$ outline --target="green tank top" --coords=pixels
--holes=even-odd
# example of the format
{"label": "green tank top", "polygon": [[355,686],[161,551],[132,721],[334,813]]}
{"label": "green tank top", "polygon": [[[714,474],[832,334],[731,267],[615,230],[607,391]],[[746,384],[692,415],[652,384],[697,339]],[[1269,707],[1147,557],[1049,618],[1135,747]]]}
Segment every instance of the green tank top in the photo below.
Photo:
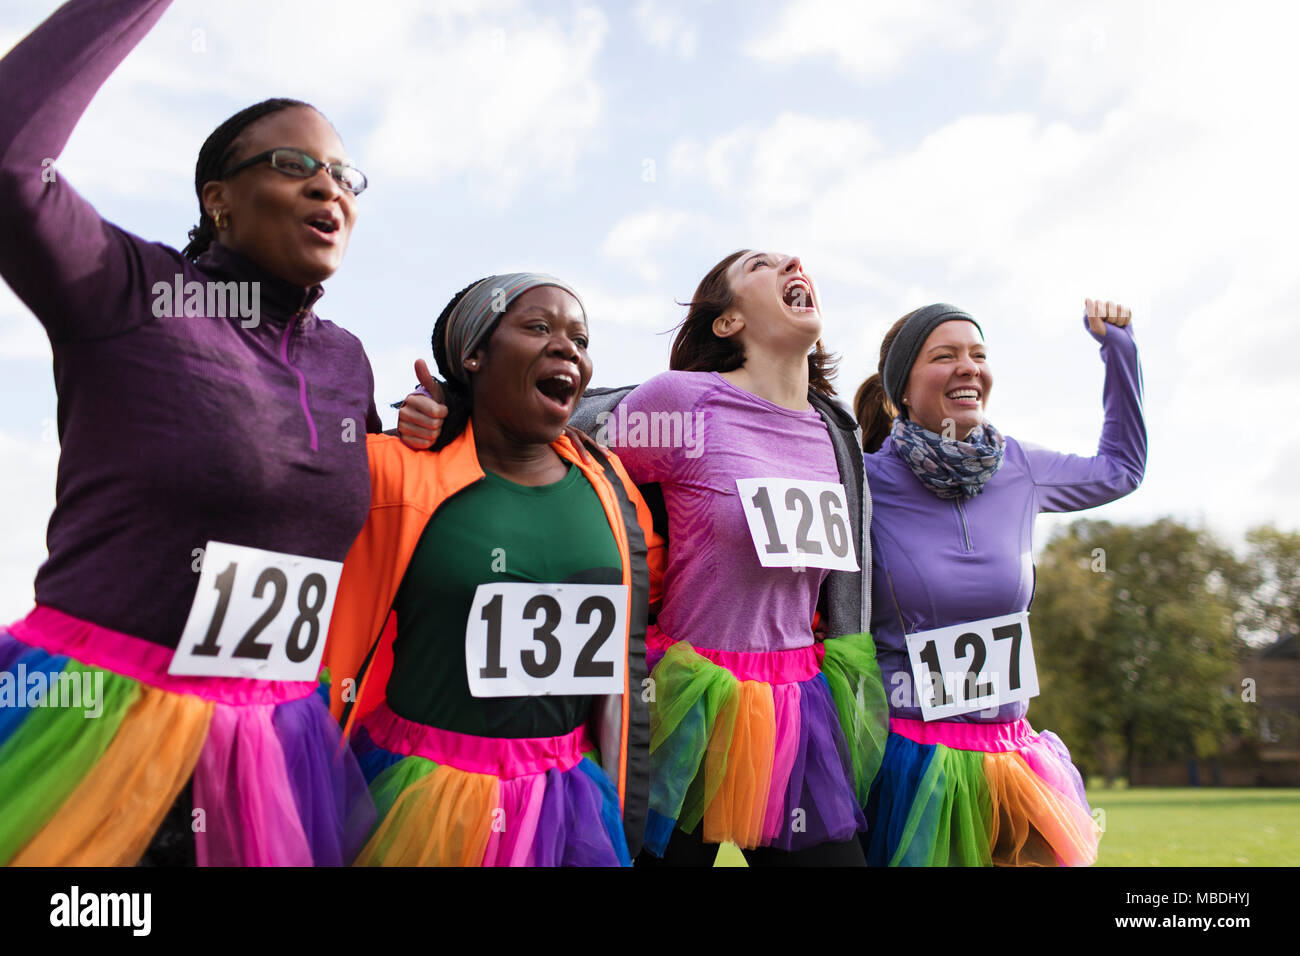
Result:
{"label": "green tank top", "polygon": [[520,485],[492,473],[444,502],[424,529],[393,605],[398,617],[393,669],[387,687],[388,704],[399,716],[422,724],[461,733],[500,738],[548,737],[570,733],[588,718],[589,696],[471,697],[466,675],[465,630],[476,589],[480,584],[518,582],[620,584],[622,577],[619,548],[594,488],[572,464],[564,479],[538,488]]}

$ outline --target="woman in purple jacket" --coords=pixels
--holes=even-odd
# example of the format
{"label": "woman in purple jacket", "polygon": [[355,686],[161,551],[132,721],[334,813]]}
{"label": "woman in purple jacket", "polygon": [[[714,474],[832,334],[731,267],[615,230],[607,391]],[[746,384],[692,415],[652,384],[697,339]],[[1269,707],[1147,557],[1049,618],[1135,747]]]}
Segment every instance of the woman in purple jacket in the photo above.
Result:
{"label": "woman in purple jacket", "polygon": [[949,305],[937,304],[912,312],[893,325],[882,343],[879,370],[860,387],[854,407],[864,432],[865,467],[875,506],[871,537],[874,567],[872,630],[890,701],[890,732],[882,767],[869,795],[867,849],[868,865],[1085,865],[1095,862],[1099,832],[1065,745],[1052,733],[1035,733],[1024,717],[1037,685],[1027,613],[1034,587],[1031,536],[1036,513],[1083,510],[1133,492],[1144,474],[1147,444],[1142,409],[1140,369],[1127,307],[1086,300],[1086,323],[1105,361],[1104,424],[1098,455],[1088,458],[1052,452],[1003,436],[984,418],[993,379],[976,319]]}
{"label": "woman in purple jacket", "polygon": [[35,577],[36,609],[0,632],[0,865],[116,865],[139,860],[166,816],[176,855],[156,861],[208,864],[341,864],[350,862],[374,817],[365,786],[318,691],[317,672],[341,562],[366,516],[369,494],[365,431],[378,429],[370,367],[358,339],[312,312],[321,284],[340,266],[366,178],[346,162],[338,136],[319,112],[294,100],[269,100],[233,116],[204,143],[195,172],[201,219],[185,252],[139,238],[104,220],[51,166],[98,87],[163,14],[168,0],[81,0],[64,5],[0,61],[0,216],[0,273],[44,326],[52,343],[61,452],[46,562]]}

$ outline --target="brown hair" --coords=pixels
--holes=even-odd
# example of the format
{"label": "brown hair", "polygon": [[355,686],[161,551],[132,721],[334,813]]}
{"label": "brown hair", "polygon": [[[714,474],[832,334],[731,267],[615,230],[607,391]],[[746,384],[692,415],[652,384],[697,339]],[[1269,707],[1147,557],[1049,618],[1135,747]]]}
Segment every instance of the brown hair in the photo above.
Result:
{"label": "brown hair", "polygon": [[[742,367],[745,363],[744,349],[733,337],[721,338],[714,334],[712,327],[715,320],[731,307],[734,295],[727,278],[727,270],[747,250],[739,250],[722,259],[702,279],[688,306],[687,315],[679,326],[670,354],[670,370],[727,372]],[[838,358],[824,349],[822,341],[818,339],[814,349],[808,356],[809,386],[827,397],[836,394],[830,380],[835,374]]]}
{"label": "brown hair", "polygon": [[877,372],[869,376],[858,389],[854,399],[855,416],[863,431],[862,445],[865,452],[869,454],[879,449],[891,430],[893,418],[897,415],[907,417],[906,409],[896,409],[885,393],[883,374],[886,358],[897,335],[917,309],[896,321],[884,336],[881,345]]}

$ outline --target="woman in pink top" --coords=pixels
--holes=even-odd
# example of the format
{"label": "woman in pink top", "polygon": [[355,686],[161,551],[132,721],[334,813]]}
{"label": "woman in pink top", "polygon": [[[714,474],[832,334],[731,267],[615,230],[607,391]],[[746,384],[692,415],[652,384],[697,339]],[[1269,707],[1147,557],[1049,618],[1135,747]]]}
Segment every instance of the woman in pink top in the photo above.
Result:
{"label": "woman in pink top", "polygon": [[[708,865],[724,840],[739,844],[752,864],[864,865],[855,835],[866,827],[860,808],[880,758],[886,703],[860,601],[864,561],[861,480],[836,452],[858,447],[853,429],[840,423],[828,378],[834,365],[820,344],[821,318],[815,292],[798,258],[748,250],[725,257],[702,279],[673,345],[669,372],[654,377],[595,419],[638,484],[659,483],[666,508],[669,544],[663,607],[647,635],[647,663],[651,670],[651,800],[645,847],[669,865]],[[834,576],[851,598],[826,603],[827,583]],[[813,634],[818,609],[834,623],[824,641]]]}

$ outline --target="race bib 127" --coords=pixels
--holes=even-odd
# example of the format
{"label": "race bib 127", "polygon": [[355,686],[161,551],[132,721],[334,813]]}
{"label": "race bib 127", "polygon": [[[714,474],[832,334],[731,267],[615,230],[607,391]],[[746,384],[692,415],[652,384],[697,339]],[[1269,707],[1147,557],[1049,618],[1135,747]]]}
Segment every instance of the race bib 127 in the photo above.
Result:
{"label": "race bib 127", "polygon": [[858,571],[844,487],[840,483],[778,478],[736,479],[739,495],[759,561],[765,567],[810,567],[850,571]]}
{"label": "race bib 127", "polygon": [[316,681],[343,563],[211,541],[205,547],[198,589],[168,672],[175,675],[214,676],[267,680]]}
{"label": "race bib 127", "polygon": [[1038,695],[1039,691],[1027,612],[1019,613],[921,632],[905,637],[923,720],[930,721],[996,708],[1007,703],[1026,700]]}
{"label": "race bib 127", "polygon": [[467,623],[465,642],[466,671],[471,694],[476,697],[621,694],[624,690],[626,625],[628,589],[625,585],[495,583],[478,585]]}

